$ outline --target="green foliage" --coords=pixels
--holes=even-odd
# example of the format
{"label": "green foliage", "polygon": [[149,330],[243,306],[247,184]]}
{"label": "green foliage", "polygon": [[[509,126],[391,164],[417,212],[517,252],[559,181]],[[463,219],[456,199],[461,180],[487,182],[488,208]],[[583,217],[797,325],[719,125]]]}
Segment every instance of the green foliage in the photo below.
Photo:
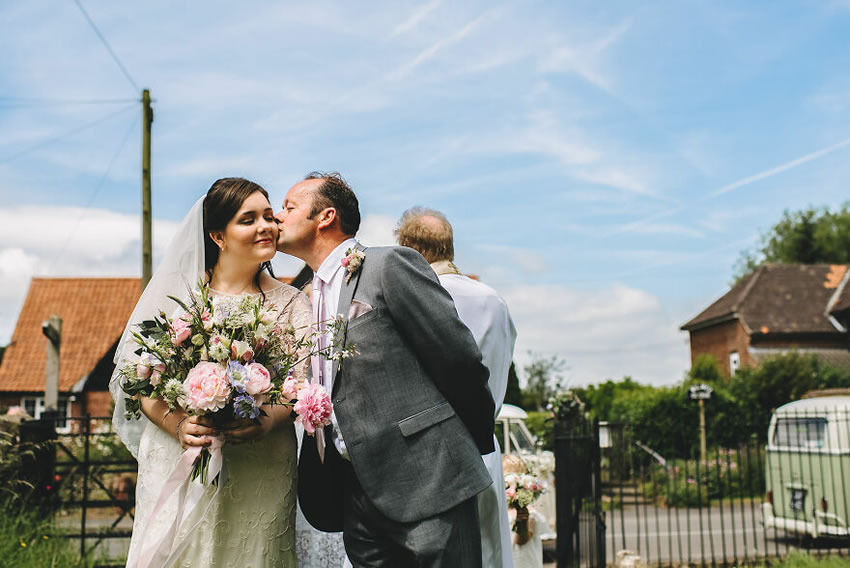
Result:
{"label": "green foliage", "polygon": [[631,377],[626,377],[621,381],[617,382],[610,380],[598,385],[591,385],[584,389],[573,389],[579,397],[585,402],[586,410],[591,416],[603,421],[614,421],[611,411],[615,400],[620,397],[627,396],[639,390],[651,390],[652,387],[641,385],[633,381]]}
{"label": "green foliage", "polygon": [[850,203],[845,203],[838,211],[832,212],[825,208],[811,208],[793,212],[785,211],[781,220],[769,230],[761,235],[759,248],[754,251],[744,251],[736,264],[735,271],[736,279],[740,279],[764,262],[783,263],[825,263],[844,264],[850,262]]}
{"label": "green foliage", "polygon": [[4,505],[0,509],[0,560],[0,566],[6,566],[20,568],[67,567],[84,567],[93,566],[93,561],[83,561],[72,546],[72,542],[64,538],[55,536],[55,529],[50,520],[41,517],[35,512],[19,506]]}
{"label": "green foliage", "polygon": [[511,404],[517,406],[523,406],[523,399],[518,377],[516,371],[514,362],[511,362],[509,369],[507,387],[504,400],[504,404]]}
{"label": "green foliage", "polygon": [[667,466],[654,465],[648,480],[642,484],[641,489],[645,496],[653,499],[657,504],[675,507],[691,507],[708,505],[712,499],[760,498],[764,492],[764,454],[761,450],[761,460],[743,450],[716,450],[710,453],[707,462],[701,463],[694,459],[686,460],[680,459],[668,461]]}
{"label": "green foliage", "polygon": [[5,351],[8,346],[0,346],[0,363],[2,363],[2,361]]}
{"label": "green foliage", "polygon": [[759,367],[739,369],[729,383],[729,392],[737,402],[741,417],[739,421],[758,433],[760,437],[765,436],[770,417],[773,410],[782,405],[800,398],[808,391],[829,388],[850,387],[850,373],[832,368],[819,361],[815,356],[792,352],[765,360]]}
{"label": "green foliage", "polygon": [[562,378],[561,374],[565,365],[564,361],[554,355],[548,358],[538,353],[530,352],[531,360],[523,369],[526,381],[526,386],[522,393],[523,402],[522,407],[527,410],[543,410],[548,399],[562,389]]}
{"label": "green foliage", "polygon": [[543,445],[543,449],[554,451],[554,420],[551,412],[545,411],[530,411],[525,422],[529,430]]}

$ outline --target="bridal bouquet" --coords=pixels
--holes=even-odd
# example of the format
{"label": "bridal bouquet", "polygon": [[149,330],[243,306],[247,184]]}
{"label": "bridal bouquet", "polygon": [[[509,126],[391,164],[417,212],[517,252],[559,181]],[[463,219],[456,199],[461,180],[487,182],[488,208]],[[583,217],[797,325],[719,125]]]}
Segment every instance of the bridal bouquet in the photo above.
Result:
{"label": "bridal bouquet", "polygon": [[[141,417],[141,396],[163,399],[172,411],[179,408],[192,415],[210,416],[216,425],[223,425],[239,418],[259,421],[263,404],[292,405],[297,420],[309,435],[329,424],[332,408],[329,394],[325,387],[294,378],[295,365],[317,353],[328,358],[350,357],[353,348],[343,349],[336,340],[320,354],[314,350],[313,332],[295,329],[291,323],[282,320],[285,310],[265,303],[257,296],[211,296],[208,284],[200,283],[198,288],[191,291],[188,303],[169,295],[184,312],[172,319],[162,312],[151,320],[141,322],[132,329],[138,360],[124,365],[119,371],[122,389],[129,395],[126,401],[126,417]],[[206,482],[211,452],[204,447],[194,464],[191,478]],[[336,320],[327,325],[337,339],[343,321]],[[217,441],[214,450],[221,446]]]}
{"label": "bridal bouquet", "polygon": [[[518,510],[528,507],[532,503],[545,491],[545,486],[543,481],[534,475],[527,473],[509,473],[505,475],[505,491],[508,507],[512,507]],[[514,525],[513,529],[522,536],[527,536],[528,532],[527,520],[517,520]]]}

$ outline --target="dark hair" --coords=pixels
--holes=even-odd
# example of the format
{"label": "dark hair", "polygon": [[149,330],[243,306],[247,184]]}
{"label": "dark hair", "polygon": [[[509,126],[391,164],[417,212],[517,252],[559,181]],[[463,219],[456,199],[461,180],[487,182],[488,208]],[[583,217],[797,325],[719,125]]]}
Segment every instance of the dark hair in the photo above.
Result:
{"label": "dark hair", "polygon": [[322,172],[312,172],[306,176],[305,180],[319,179],[325,182],[317,187],[313,195],[311,212],[309,218],[312,218],[324,209],[332,207],[336,210],[342,232],[347,235],[354,236],[360,228],[360,216],[358,200],[353,191],[341,175],[337,172],[326,173]]}
{"label": "dark hair", "polygon": [[[210,236],[211,232],[222,231],[236,214],[246,199],[254,193],[259,192],[268,199],[268,193],[262,186],[244,178],[223,178],[215,181],[208,191],[203,203],[203,221],[205,256],[205,268],[207,280],[211,280],[212,272],[218,261],[220,249]],[[266,261],[260,265],[254,279],[255,286],[262,292],[260,285],[260,274],[265,268],[274,279],[271,261]]]}
{"label": "dark hair", "polygon": [[[414,207],[404,212],[394,232],[400,245],[412,248],[417,251],[430,263],[443,260],[451,261],[454,259],[453,234],[452,226],[444,215],[438,211],[421,207]],[[439,227],[435,227],[431,224],[423,222],[422,217],[435,217],[439,222]]]}

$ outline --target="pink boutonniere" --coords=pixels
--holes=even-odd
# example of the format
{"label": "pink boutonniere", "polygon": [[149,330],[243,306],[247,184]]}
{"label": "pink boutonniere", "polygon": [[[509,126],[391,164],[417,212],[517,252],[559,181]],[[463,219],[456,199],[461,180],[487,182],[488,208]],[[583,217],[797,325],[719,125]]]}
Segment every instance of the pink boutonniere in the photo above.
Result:
{"label": "pink boutonniere", "polygon": [[341,261],[342,266],[346,269],[345,283],[348,284],[352,277],[360,268],[365,257],[365,254],[359,250],[350,248],[346,250],[346,256]]}

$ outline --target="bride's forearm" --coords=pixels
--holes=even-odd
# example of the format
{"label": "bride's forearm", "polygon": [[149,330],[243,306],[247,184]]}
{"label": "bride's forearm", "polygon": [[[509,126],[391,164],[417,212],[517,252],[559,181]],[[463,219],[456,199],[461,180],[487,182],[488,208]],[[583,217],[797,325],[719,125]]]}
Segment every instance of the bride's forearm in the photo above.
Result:
{"label": "bride's forearm", "polygon": [[174,438],[179,439],[177,435],[177,425],[188,415],[181,409],[176,409],[172,411],[164,400],[157,398],[141,397],[141,410],[149,420],[161,428]]}

